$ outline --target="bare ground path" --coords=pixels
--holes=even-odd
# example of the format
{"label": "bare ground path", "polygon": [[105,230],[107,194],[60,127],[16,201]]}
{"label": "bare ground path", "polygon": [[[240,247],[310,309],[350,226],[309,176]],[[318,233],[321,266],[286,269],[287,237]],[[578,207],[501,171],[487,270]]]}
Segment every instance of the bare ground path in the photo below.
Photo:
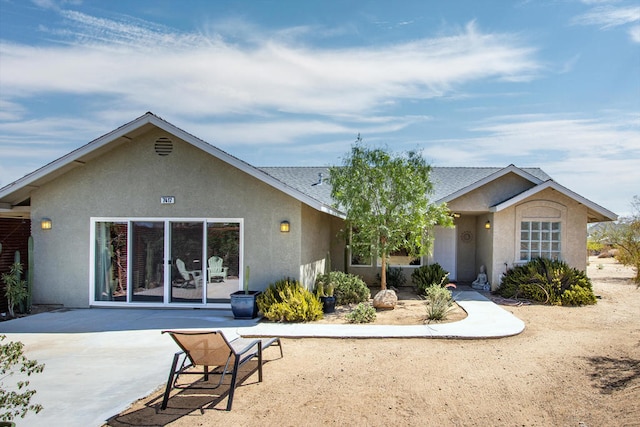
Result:
{"label": "bare ground path", "polygon": [[[133,404],[131,408],[112,419],[109,426],[161,425],[182,426],[229,425],[247,426],[362,425],[542,426],[640,426],[640,291],[631,283],[632,271],[607,259],[592,261],[587,271],[600,298],[596,306],[575,308],[532,305],[506,308],[527,323],[521,335],[502,339],[480,340],[389,339],[284,339],[285,358],[266,362],[264,383],[257,383],[253,374],[237,389],[233,412],[222,411],[225,402],[207,396],[195,397],[184,394],[171,398],[168,411],[156,413],[159,392]],[[267,355],[275,358],[277,349]]]}

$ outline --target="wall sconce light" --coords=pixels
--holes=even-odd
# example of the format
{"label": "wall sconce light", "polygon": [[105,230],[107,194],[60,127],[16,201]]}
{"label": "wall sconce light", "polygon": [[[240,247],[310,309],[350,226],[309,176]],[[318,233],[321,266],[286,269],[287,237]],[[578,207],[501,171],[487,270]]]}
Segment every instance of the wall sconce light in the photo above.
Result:
{"label": "wall sconce light", "polygon": [[48,218],[42,218],[41,223],[41,229],[44,230],[48,230],[52,229],[52,220]]}
{"label": "wall sconce light", "polygon": [[280,231],[283,233],[288,233],[290,230],[290,224],[289,222],[285,220],[280,223]]}
{"label": "wall sconce light", "polygon": [[491,223],[488,219],[485,224],[485,229],[487,229],[487,230],[491,228]]}

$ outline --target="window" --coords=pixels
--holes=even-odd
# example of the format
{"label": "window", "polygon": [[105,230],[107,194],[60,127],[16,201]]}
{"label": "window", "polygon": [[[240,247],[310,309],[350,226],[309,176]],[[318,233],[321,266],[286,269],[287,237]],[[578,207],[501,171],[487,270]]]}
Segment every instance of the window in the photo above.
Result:
{"label": "window", "polygon": [[370,245],[363,244],[359,245],[353,244],[350,247],[350,262],[352,266],[372,266],[372,253]]}
{"label": "window", "polygon": [[520,232],[520,261],[527,261],[536,258],[560,259],[561,253],[561,222],[529,221],[522,221]]}
{"label": "window", "polygon": [[[372,266],[375,253],[375,246],[370,244],[358,243],[354,243],[352,238],[352,242],[349,246],[350,252],[350,266]],[[406,249],[400,249],[390,253],[388,259],[388,265],[397,267],[406,266],[421,266],[421,258],[416,256],[416,258],[409,256],[409,251]],[[377,257],[377,266],[381,266],[381,259]],[[352,230],[352,235],[356,233],[356,230]]]}
{"label": "window", "polygon": [[[388,261],[388,266],[421,266],[421,257],[413,257],[409,256],[409,251],[405,249],[399,249],[401,250],[394,251],[389,254]],[[378,260],[378,265],[381,265],[381,259]]]}

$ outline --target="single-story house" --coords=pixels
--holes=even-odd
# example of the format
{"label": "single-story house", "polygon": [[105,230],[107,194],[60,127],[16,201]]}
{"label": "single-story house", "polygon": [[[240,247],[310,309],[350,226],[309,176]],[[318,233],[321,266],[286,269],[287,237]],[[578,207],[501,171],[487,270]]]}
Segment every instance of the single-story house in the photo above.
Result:
{"label": "single-story house", "polygon": [[[149,112],[138,118],[0,189],[0,218],[30,218],[34,246],[34,274],[33,301],[37,304],[62,304],[67,307],[112,306],[163,307],[228,307],[230,293],[240,289],[250,265],[250,289],[260,290],[284,276],[295,278],[310,287],[329,259],[332,268],[359,274],[372,283],[379,267],[373,254],[348,246],[338,236],[345,225],[344,213],[335,208],[330,196],[330,183],[328,167],[254,167],[190,134]],[[616,215],[555,182],[542,169],[511,166],[500,168],[433,168],[432,177],[436,192],[432,201],[447,203],[455,219],[455,228],[436,228],[432,255],[412,260],[400,253],[392,255],[390,263],[403,268],[407,276],[420,265],[437,262],[450,272],[450,281],[473,282],[482,264],[494,289],[506,268],[537,256],[558,258],[581,270],[586,268],[587,223],[616,220]]]}

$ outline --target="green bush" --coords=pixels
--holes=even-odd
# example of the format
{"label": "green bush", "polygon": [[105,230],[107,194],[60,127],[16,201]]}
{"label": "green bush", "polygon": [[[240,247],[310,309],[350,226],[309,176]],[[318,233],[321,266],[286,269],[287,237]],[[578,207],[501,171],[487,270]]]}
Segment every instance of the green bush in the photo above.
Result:
{"label": "green bush", "polygon": [[[391,267],[393,268],[387,268],[386,273],[386,283],[387,287],[398,288],[406,285],[406,278],[401,268]],[[381,283],[381,276],[378,272],[377,279],[378,283]]]}
{"label": "green bush", "polygon": [[565,262],[543,258],[536,258],[524,265],[515,267],[506,272],[499,287],[496,292],[500,295],[507,298],[521,298],[556,305],[588,305],[597,303],[593,291],[591,282],[584,272],[568,266]]}
{"label": "green bush", "polygon": [[317,275],[316,284],[321,283],[325,285],[333,285],[334,289],[334,295],[336,298],[336,305],[343,305],[368,301],[370,297],[370,291],[367,285],[359,276],[338,271],[333,271],[326,274]]}
{"label": "green bush", "polygon": [[418,268],[414,270],[411,276],[413,285],[418,288],[419,293],[426,294],[426,289],[433,285],[439,285],[444,283],[445,278],[449,273],[437,263],[426,265]]}
{"label": "green bush", "polygon": [[259,309],[266,318],[273,321],[284,322],[301,322],[317,320],[323,318],[322,304],[317,296],[305,288],[297,281],[289,278],[285,278],[272,284],[261,294],[257,298],[257,304]]}
{"label": "green bush", "polygon": [[359,303],[352,312],[348,313],[345,317],[349,323],[368,323],[373,322],[376,318],[376,309],[367,303]]}
{"label": "green bush", "polygon": [[451,292],[445,287],[443,287],[439,284],[432,284],[425,289],[425,293],[427,301],[427,318],[430,320],[442,320],[446,319],[448,313],[453,307],[453,301]]}

